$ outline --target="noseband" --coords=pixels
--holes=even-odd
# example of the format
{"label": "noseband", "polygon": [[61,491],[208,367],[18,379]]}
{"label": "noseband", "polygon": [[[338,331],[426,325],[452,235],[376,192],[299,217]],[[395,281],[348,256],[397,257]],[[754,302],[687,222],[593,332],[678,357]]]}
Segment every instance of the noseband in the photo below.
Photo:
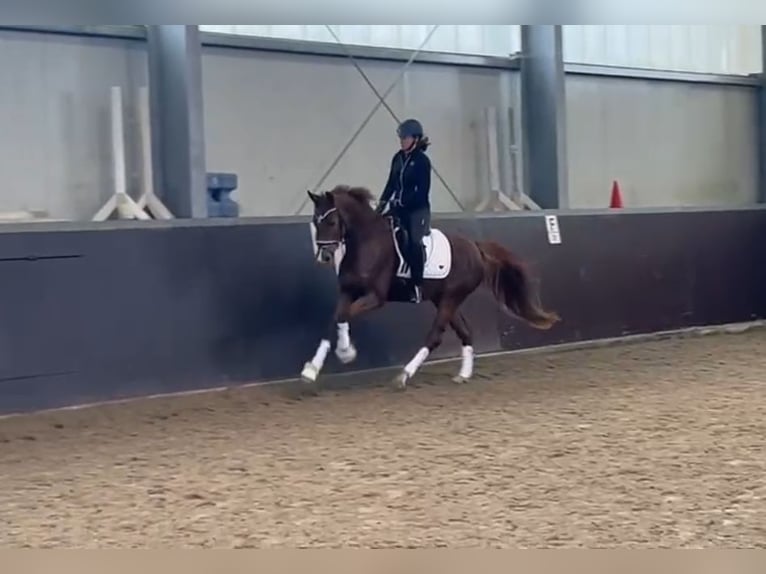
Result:
{"label": "noseband", "polygon": [[[339,247],[345,243],[345,227],[342,218],[338,217],[341,231],[340,240],[315,240],[315,242],[318,247],[325,246],[335,246]],[[330,215],[335,212],[337,212],[337,208],[333,207],[320,216],[316,218],[315,225],[317,226]]]}

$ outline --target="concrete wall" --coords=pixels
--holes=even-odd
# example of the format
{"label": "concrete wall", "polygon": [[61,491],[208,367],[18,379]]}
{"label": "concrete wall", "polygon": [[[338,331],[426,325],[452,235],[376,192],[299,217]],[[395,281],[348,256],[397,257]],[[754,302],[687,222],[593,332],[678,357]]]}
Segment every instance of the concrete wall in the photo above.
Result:
{"label": "concrete wall", "polygon": [[[327,329],[337,296],[336,274],[313,263],[307,219],[275,218],[268,220],[208,220],[200,222],[118,222],[107,227],[84,224],[41,224],[33,228],[0,227],[0,301],[4,302],[0,324],[0,414],[113,399],[293,377],[297,376]],[[698,326],[748,321],[766,317],[766,269],[763,265],[766,236],[766,209],[748,209],[651,213],[639,212],[560,213],[561,245],[548,244],[542,215],[529,213],[500,216],[443,216],[434,221],[440,229],[475,239],[494,240],[512,249],[539,282],[543,306],[559,313],[563,321],[549,331],[537,331],[502,313],[486,288],[473,294],[462,308],[475,333],[474,346],[479,354]],[[343,367],[331,353],[324,369],[325,374],[404,365],[421,345],[435,314],[433,307],[394,304],[352,320],[350,333],[360,354],[354,364]],[[450,331],[431,359],[460,356],[460,343]]]}
{"label": "concrete wall", "polygon": [[[755,92],[752,88],[569,75],[567,89],[571,197],[574,207],[601,207],[607,204],[611,179],[620,179],[629,206],[750,204],[756,198],[755,127]],[[58,218],[89,219],[111,191],[109,89],[113,84],[126,87],[127,123],[131,154],[136,155],[135,97],[137,87],[146,83],[146,55],[143,43],[127,40],[84,38],[5,31],[0,32],[0,61],[5,79],[0,85],[0,171],[5,175],[0,210],[41,209]],[[243,215],[279,215],[293,213],[377,101],[350,62],[340,59],[207,47],[204,52],[204,96],[209,170],[232,170],[240,175],[239,199]],[[483,108],[518,106],[518,79],[515,73],[496,70],[415,64],[388,100],[397,114],[418,116],[424,120],[435,143],[430,152],[435,166],[463,203],[472,206],[489,187],[481,121]],[[326,186],[341,182],[365,184],[378,193],[384,182],[389,158],[395,149],[394,122],[381,107],[327,180]],[[396,76],[401,65],[387,62],[360,62],[381,92]],[[434,208],[439,212],[459,209],[439,181],[434,177]],[[133,156],[129,160],[131,190],[138,192],[140,162]]]}

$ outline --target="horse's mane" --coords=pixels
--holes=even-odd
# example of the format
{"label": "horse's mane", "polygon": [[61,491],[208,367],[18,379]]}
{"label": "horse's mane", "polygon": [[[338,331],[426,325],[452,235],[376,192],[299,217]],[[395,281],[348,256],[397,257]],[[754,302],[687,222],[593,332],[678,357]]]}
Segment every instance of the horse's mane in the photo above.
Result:
{"label": "horse's mane", "polygon": [[369,207],[374,198],[373,194],[369,189],[362,187],[354,187],[346,185],[338,185],[328,193],[336,197],[348,197],[358,204]]}

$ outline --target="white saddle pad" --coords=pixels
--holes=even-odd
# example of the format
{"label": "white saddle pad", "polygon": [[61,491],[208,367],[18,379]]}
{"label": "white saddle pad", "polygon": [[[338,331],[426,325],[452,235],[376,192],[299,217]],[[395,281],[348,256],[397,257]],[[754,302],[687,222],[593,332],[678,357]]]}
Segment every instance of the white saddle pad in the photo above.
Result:
{"label": "white saddle pad", "polygon": [[[451,269],[452,255],[450,242],[444,233],[435,228],[431,228],[430,234],[423,237],[423,243],[425,247],[426,259],[424,270],[424,279],[445,279],[449,274]],[[397,229],[393,230],[394,238],[394,243],[399,261],[399,265],[397,269],[397,277],[404,278],[408,278],[411,276],[409,267],[406,262],[401,252],[399,243],[396,239],[396,235]]]}

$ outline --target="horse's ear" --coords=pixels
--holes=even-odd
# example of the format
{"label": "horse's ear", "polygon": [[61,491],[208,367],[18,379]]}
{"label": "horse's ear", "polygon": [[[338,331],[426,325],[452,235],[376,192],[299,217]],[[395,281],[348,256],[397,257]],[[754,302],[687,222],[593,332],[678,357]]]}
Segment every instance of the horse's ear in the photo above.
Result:
{"label": "horse's ear", "polygon": [[311,192],[313,191],[307,190],[307,193],[312,202],[316,205],[318,202],[320,198],[315,194]]}

